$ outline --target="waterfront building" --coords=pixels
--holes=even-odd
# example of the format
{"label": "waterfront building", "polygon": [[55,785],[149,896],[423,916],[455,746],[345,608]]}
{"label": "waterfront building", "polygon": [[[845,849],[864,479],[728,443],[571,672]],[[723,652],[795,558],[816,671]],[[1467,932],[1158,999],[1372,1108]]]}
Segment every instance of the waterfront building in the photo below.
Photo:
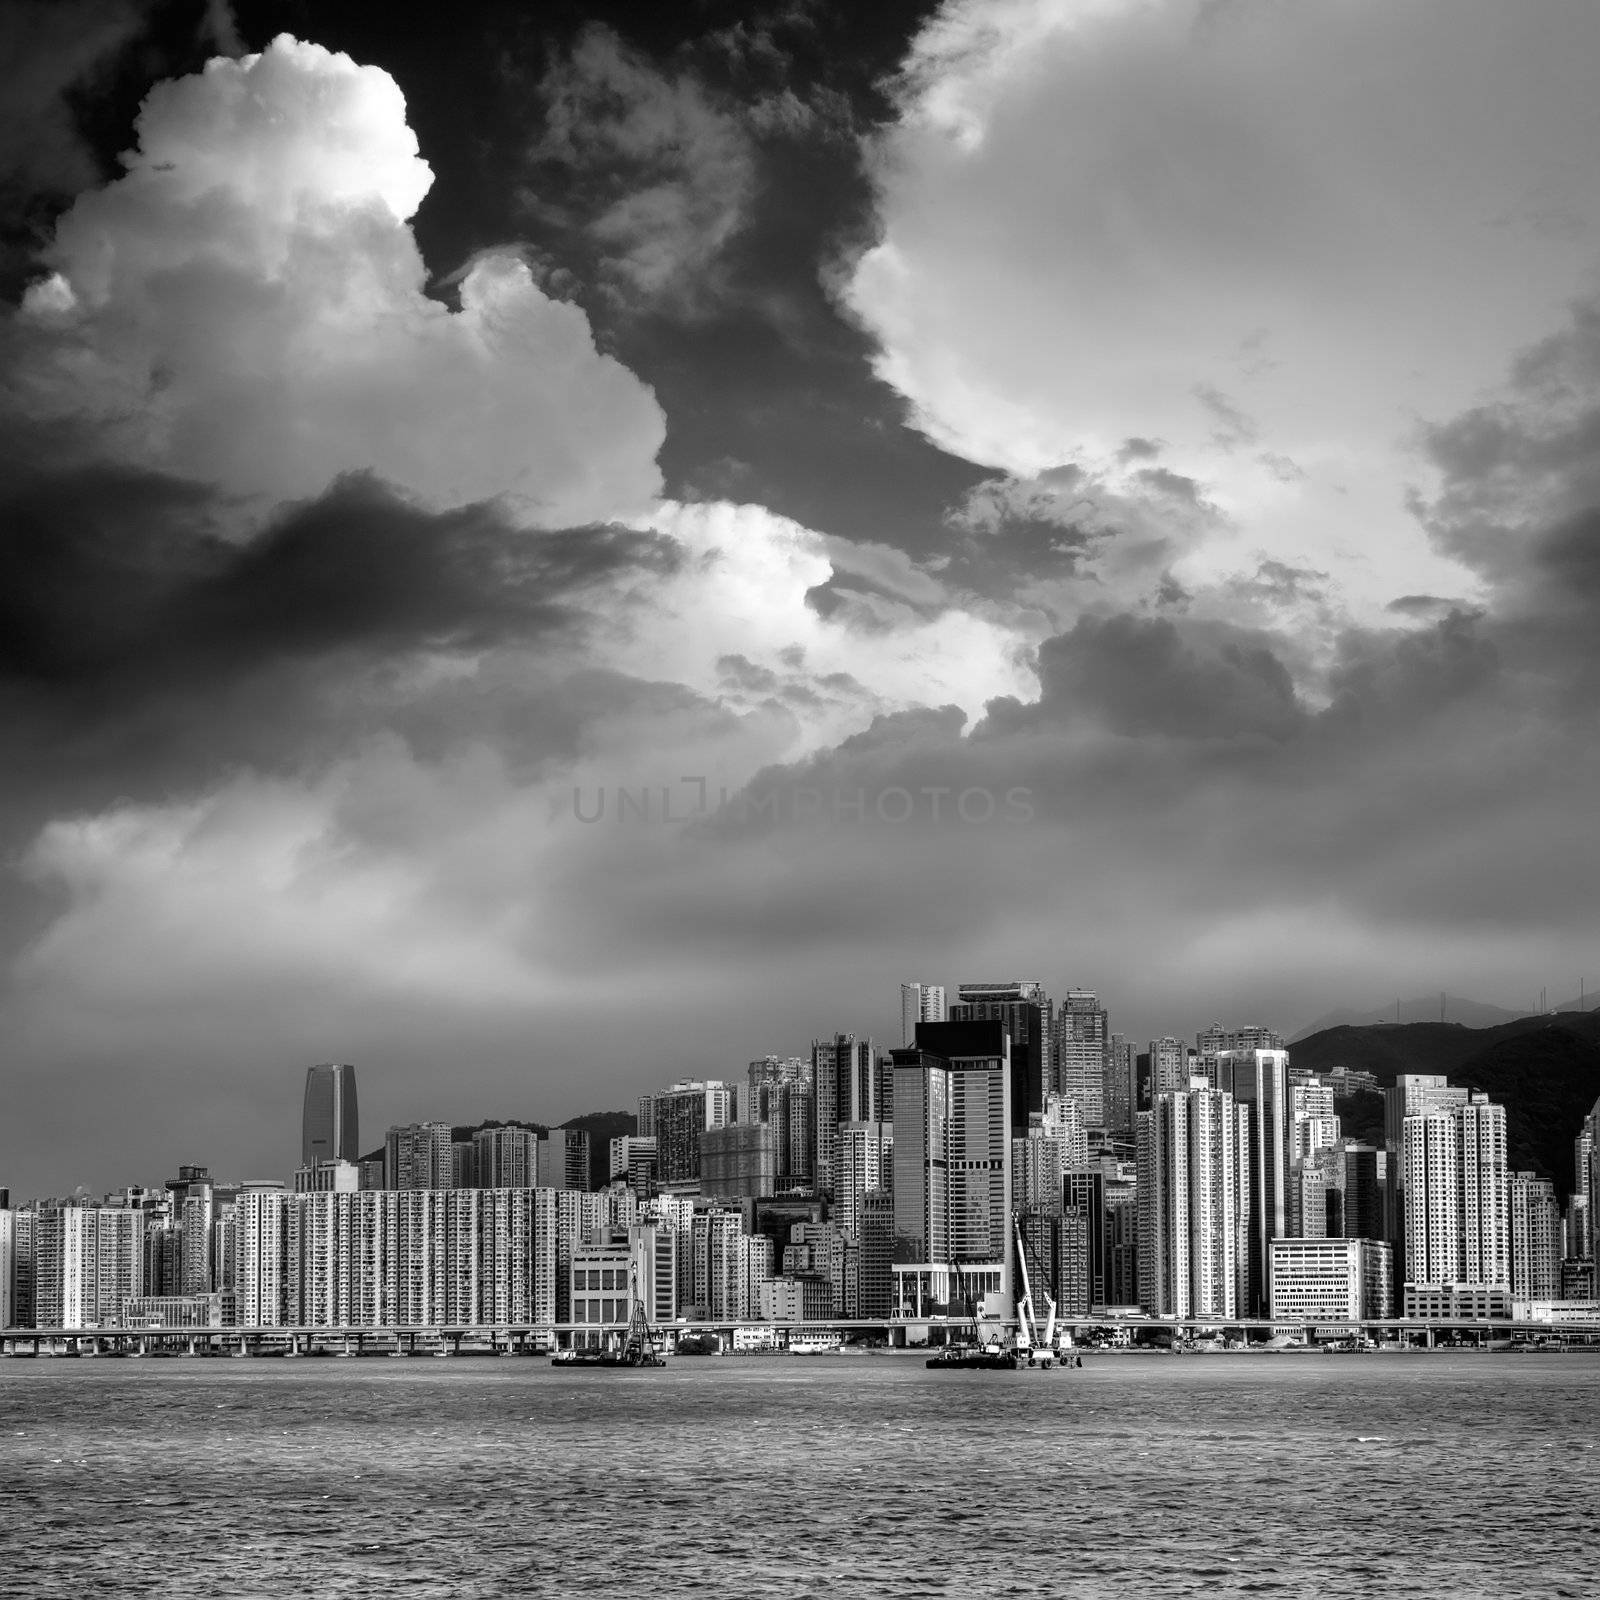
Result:
{"label": "waterfront building", "polygon": [[1069,1170],[1064,1176],[1062,1186],[1063,1210],[1076,1209],[1082,1213],[1085,1225],[1086,1281],[1087,1309],[1107,1303],[1107,1219],[1106,1202],[1107,1178],[1103,1166],[1082,1166]]}
{"label": "waterfront building", "polygon": [[393,1190],[419,1190],[448,1189],[453,1183],[452,1129],[448,1123],[427,1122],[417,1124],[392,1126],[386,1130],[384,1150],[384,1187]]}
{"label": "waterfront building", "polygon": [[11,1279],[15,1325],[21,1327],[36,1326],[36,1290],[38,1209],[32,1206],[23,1206],[9,1210],[12,1220],[13,1250]]}
{"label": "waterfront building", "polygon": [[1318,1325],[1326,1331],[1353,1330],[1357,1323],[1388,1317],[1392,1299],[1392,1252],[1387,1242],[1356,1238],[1282,1238],[1272,1241],[1271,1320],[1296,1325]]}
{"label": "waterfront building", "polygon": [[1133,1180],[1106,1178],[1104,1190],[1104,1273],[1103,1298],[1096,1304],[1101,1307],[1134,1307],[1139,1303],[1139,1274],[1138,1251],[1139,1219],[1137,1183]]}
{"label": "waterfront building", "polygon": [[949,1308],[954,1290],[952,1265],[959,1261],[977,1291],[997,1293],[1004,1304],[1011,1302],[1009,1214],[1011,1183],[1011,1038],[1000,1021],[921,1023],[914,1048],[894,1052],[895,1138],[892,1165],[895,1218],[895,1305],[918,1317]]}
{"label": "waterfront building", "polygon": [[1249,1108],[1236,1106],[1231,1093],[1210,1088],[1204,1078],[1196,1077],[1187,1092],[1170,1091],[1157,1095],[1153,1111],[1142,1115],[1138,1132],[1139,1301],[1151,1315],[1241,1315],[1240,1301],[1247,1284],[1245,1247]]}
{"label": "waterfront building", "polygon": [[[8,1205],[0,1209],[0,1329],[18,1326],[16,1298],[17,1214]],[[4,1197],[9,1201],[9,1193]]]}
{"label": "waterfront building", "polygon": [[604,1344],[608,1333],[618,1336],[626,1326],[631,1312],[631,1277],[634,1253],[628,1244],[586,1244],[575,1247],[570,1264],[569,1301],[571,1322],[582,1325],[572,1333],[571,1343],[574,1348],[598,1347]]}
{"label": "waterfront building", "polygon": [[118,1324],[123,1328],[204,1329],[231,1326],[236,1322],[231,1295],[219,1292],[197,1296],[145,1296],[130,1298],[123,1302]]}
{"label": "waterfront building", "polygon": [[1468,1091],[1464,1101],[1405,1118],[1403,1126],[1405,1205],[1405,1304],[1437,1303],[1441,1291],[1491,1289],[1509,1296],[1511,1284],[1510,1180],[1506,1164],[1505,1111],[1480,1091]]}
{"label": "waterfront building", "polygon": [[1594,1301],[1597,1297],[1596,1264],[1592,1258],[1563,1258],[1560,1267],[1560,1298],[1565,1301]]}
{"label": "waterfront building", "polygon": [[916,1026],[922,1022],[939,1022],[947,1020],[945,990],[943,986],[912,982],[901,984],[902,1047],[914,1046]]}
{"label": "waterfront building", "polygon": [[1509,1318],[1512,1303],[1509,1289],[1503,1285],[1467,1284],[1422,1284],[1406,1282],[1402,1297],[1402,1316],[1407,1319],[1434,1322],[1459,1322]]}
{"label": "waterfront building", "polygon": [[693,1190],[699,1187],[701,1175],[700,1135],[708,1128],[722,1126],[736,1120],[736,1091],[721,1080],[684,1080],[656,1093],[639,1097],[637,1134],[657,1139],[657,1174],[659,1186],[667,1190]]}
{"label": "waterfront building", "polygon": [[894,1247],[894,1204],[892,1192],[885,1188],[869,1190],[862,1197],[858,1214],[859,1232],[857,1311],[861,1318],[888,1318],[893,1314],[895,1303],[893,1263]]}
{"label": "waterfront building", "polygon": [[312,1168],[325,1161],[357,1161],[360,1155],[359,1122],[355,1069],[352,1064],[323,1063],[308,1068],[303,1102],[301,1166]]}
{"label": "waterfront building", "polygon": [[1594,1218],[1600,1215],[1600,1100],[1583,1119],[1574,1144],[1574,1190],[1585,1198],[1577,1217],[1579,1225],[1578,1235],[1571,1242],[1570,1254],[1580,1257],[1593,1257],[1597,1255],[1593,1235]]}
{"label": "waterfront building", "polygon": [[37,1215],[35,1242],[35,1325],[43,1327],[97,1328],[118,1326],[123,1301],[143,1294],[143,1213],[126,1205],[66,1204],[42,1206]]}
{"label": "waterfront building", "polygon": [[236,1203],[233,1280],[239,1325],[254,1327],[283,1325],[286,1233],[285,1218],[287,1197],[282,1182],[262,1181],[242,1184]]}
{"label": "waterfront building", "polygon": [[1560,1297],[1560,1265],[1561,1257],[1560,1216],[1553,1182],[1534,1173],[1523,1171],[1510,1174],[1509,1185],[1510,1268],[1513,1299],[1527,1301],[1554,1301]]}
{"label": "waterfront building", "polygon": [[213,1254],[213,1226],[215,1218],[216,1196],[208,1168],[196,1165],[180,1165],[177,1178],[166,1181],[166,1187],[178,1251],[178,1276],[172,1287],[180,1294],[205,1295],[215,1287],[217,1279]]}
{"label": "waterfront building", "polygon": [[1242,1146],[1248,1151],[1247,1179],[1248,1223],[1244,1291],[1240,1315],[1266,1316],[1270,1297],[1271,1240],[1288,1236],[1288,1197],[1290,1178],[1288,1052],[1282,1048],[1233,1043],[1258,1037],[1274,1037],[1269,1029],[1245,1028],[1228,1033],[1229,1045],[1218,1054],[1217,1087],[1233,1095],[1234,1104],[1247,1112],[1248,1135]]}
{"label": "waterfront building", "polygon": [[[1046,1295],[1055,1302],[1058,1319],[1087,1316],[1093,1302],[1090,1220],[1084,1207],[1058,1205],[1053,1209],[1031,1208],[1018,1213],[1017,1221],[1023,1244],[1034,1306],[1042,1325],[1046,1312]],[[1015,1279],[1020,1290],[1020,1272]]]}

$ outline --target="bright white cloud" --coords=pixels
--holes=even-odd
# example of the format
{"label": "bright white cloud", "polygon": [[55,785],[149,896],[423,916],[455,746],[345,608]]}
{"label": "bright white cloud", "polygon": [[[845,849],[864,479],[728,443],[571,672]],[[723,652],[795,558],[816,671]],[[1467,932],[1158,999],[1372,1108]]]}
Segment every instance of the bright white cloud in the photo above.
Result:
{"label": "bright white cloud", "polygon": [[90,424],[99,448],[269,502],[318,493],[343,471],[368,469],[439,508],[502,495],[526,521],[566,526],[638,509],[660,488],[654,457],[664,435],[663,416],[646,386],[596,348],[583,311],[545,296],[521,260],[494,254],[474,263],[461,282],[459,313],[424,296],[426,272],[408,223],[431,184],[396,83],[383,71],[284,36],[259,55],[210,62],[202,74],[156,86],[145,103],[125,177],[80,199],[60,223],[50,258],[55,274],[28,294],[18,324],[17,394],[31,418]]}
{"label": "bright white cloud", "polygon": [[[799,691],[790,702],[800,730],[792,755],[853,733],[879,712],[955,702],[975,718],[987,700],[1002,693],[1031,698],[1036,691],[1025,632],[950,601],[935,616],[899,600],[844,607],[824,617],[806,598],[851,559],[851,548],[757,505],[664,502],[642,523],[671,537],[685,553],[678,575],[638,586],[636,607],[621,608],[608,648],[610,660],[642,676],[671,678],[749,709],[775,693]],[[728,656],[739,656],[777,677],[771,686],[742,692],[729,687],[717,663]]]}
{"label": "bright white cloud", "polygon": [[1255,554],[1330,570],[1358,607],[1418,588],[1470,593],[1470,579],[1432,553],[1402,507],[1406,482],[1423,472],[1407,445],[1418,418],[1452,414],[1501,374],[1510,352],[1554,323],[1595,262],[1600,204],[1600,128],[1592,114],[1591,66],[1600,48],[1600,11],[1580,0],[1553,0],[1514,14],[1494,0],[1425,0],[1401,8],[1375,0],[1281,7],[1248,0],[950,0],[911,50],[901,88],[901,117],[875,150],[882,238],[856,265],[843,299],[879,343],[879,372],[912,401],[920,427],[953,452],[1026,477],[1070,459],[1110,474],[1128,436],[1164,440],[1163,464],[1197,478],[1231,525],[1178,569],[1190,582],[1251,566]]}

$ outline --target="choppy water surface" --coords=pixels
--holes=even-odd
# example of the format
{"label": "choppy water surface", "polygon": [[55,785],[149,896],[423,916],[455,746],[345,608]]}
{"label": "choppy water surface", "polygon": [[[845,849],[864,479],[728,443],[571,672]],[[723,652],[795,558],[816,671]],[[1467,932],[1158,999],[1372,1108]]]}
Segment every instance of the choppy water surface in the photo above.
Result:
{"label": "choppy water surface", "polygon": [[892,1596],[897,1595],[1594,1595],[1600,1472],[1600,1357],[1432,1356],[1088,1357],[1083,1371],[939,1374],[905,1357],[681,1359],[664,1371],[569,1375],[528,1360],[0,1361],[0,1591],[7,1595],[480,1597],[558,1595]]}

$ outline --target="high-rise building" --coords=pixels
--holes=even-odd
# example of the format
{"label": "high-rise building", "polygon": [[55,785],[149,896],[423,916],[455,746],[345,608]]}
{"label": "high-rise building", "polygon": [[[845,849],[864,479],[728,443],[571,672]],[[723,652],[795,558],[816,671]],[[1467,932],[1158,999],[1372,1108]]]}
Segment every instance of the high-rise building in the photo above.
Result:
{"label": "high-rise building", "polygon": [[750,1061],[743,1121],[771,1124],[775,1129],[779,1168],[778,1191],[814,1188],[816,1145],[816,1126],[813,1063],[800,1057],[779,1058],[771,1056]]}
{"label": "high-rise building", "polygon": [[894,1052],[895,1139],[892,1164],[895,1217],[895,1304],[912,1316],[927,1315],[961,1301],[953,1269],[957,1262],[974,1293],[997,1293],[1008,1309],[1011,1297],[1009,1214],[1011,1182],[1011,1038],[1000,1021],[921,1023],[914,1048]]}
{"label": "high-rise building", "polygon": [[1054,1088],[1077,1103],[1085,1128],[1098,1128],[1106,1126],[1104,1096],[1107,1048],[1110,1038],[1108,1014],[1093,991],[1069,990],[1059,1009],[1056,1030],[1056,1067]]}
{"label": "high-rise building", "polygon": [[889,1318],[894,1312],[894,1203],[892,1191],[880,1188],[868,1192],[862,1197],[858,1218],[860,1245],[858,1259],[858,1315],[863,1318]]}
{"label": "high-rise building", "polygon": [[35,1240],[35,1325],[42,1327],[91,1328],[119,1326],[125,1300],[143,1295],[143,1213],[126,1205],[70,1204],[42,1206],[37,1213]]}
{"label": "high-rise building", "polygon": [[700,1192],[710,1198],[726,1202],[770,1196],[776,1192],[778,1165],[776,1130],[771,1123],[732,1123],[704,1130],[700,1136],[701,1152]]}
{"label": "high-rise building", "polygon": [[1150,1041],[1148,1049],[1149,1061],[1149,1092],[1151,1096],[1165,1092],[1186,1092],[1194,1073],[1193,1052],[1180,1040],[1170,1035]]}
{"label": "high-rise building", "polygon": [[421,1124],[391,1126],[386,1132],[384,1151],[384,1188],[397,1190],[420,1190],[447,1189],[453,1186],[454,1170],[452,1128],[448,1123],[430,1122]]}
{"label": "high-rise building", "polygon": [[303,1103],[301,1166],[314,1167],[321,1162],[335,1160],[356,1161],[360,1158],[359,1123],[355,1068],[350,1064],[323,1063],[308,1068]]}
{"label": "high-rise building", "polygon": [[1237,1317],[1246,1286],[1247,1163],[1241,1159],[1249,1125],[1249,1108],[1237,1106],[1230,1092],[1210,1088],[1203,1078],[1196,1078],[1189,1090],[1158,1093],[1153,1111],[1142,1115],[1138,1131],[1139,1301],[1151,1315]]}
{"label": "high-rise building", "polygon": [[1139,1216],[1137,1186],[1134,1180],[1108,1178],[1105,1185],[1104,1258],[1104,1305],[1108,1307],[1133,1307],[1139,1304],[1139,1276],[1138,1253]]}
{"label": "high-rise building", "polygon": [[1067,1172],[1063,1181],[1064,1206],[1080,1211],[1085,1219],[1087,1260],[1087,1304],[1084,1312],[1109,1303],[1107,1279],[1107,1210],[1106,1206],[1107,1176],[1100,1167],[1081,1167]]}
{"label": "high-rise building", "polygon": [[1505,1107],[1491,1103],[1485,1093],[1470,1090],[1468,1103],[1459,1110],[1462,1238],[1461,1280],[1471,1285],[1511,1286],[1509,1187]]}
{"label": "high-rise building", "polygon": [[243,1327],[283,1326],[286,1255],[286,1209],[288,1197],[281,1182],[263,1181],[242,1184],[236,1204],[236,1228],[234,1246],[234,1285],[238,1323]]}
{"label": "high-rise building", "polygon": [[699,1186],[701,1174],[700,1135],[707,1127],[719,1127],[736,1120],[736,1097],[734,1089],[720,1080],[685,1080],[656,1093],[639,1097],[637,1134],[656,1137],[657,1143],[659,1185],[666,1190],[693,1190]]}
{"label": "high-rise building", "polygon": [[812,1042],[812,1078],[815,1095],[816,1153],[814,1170],[816,1190],[822,1195],[832,1196],[836,1182],[835,1168],[839,1125],[847,1121],[884,1121],[886,1087],[871,1040],[839,1033],[829,1038]]}
{"label": "high-rise building", "polygon": [[1340,1121],[1334,1110],[1334,1093],[1332,1085],[1316,1078],[1290,1083],[1291,1159],[1299,1160],[1323,1148],[1336,1145],[1341,1136]]}
{"label": "high-rise building", "polygon": [[[19,1326],[15,1290],[17,1244],[16,1213],[7,1205],[0,1208],[0,1329]],[[4,1198],[9,1201],[9,1193]]]}
{"label": "high-rise building", "polygon": [[1513,1300],[1553,1300],[1559,1297],[1561,1251],[1560,1214],[1553,1182],[1533,1172],[1512,1172],[1509,1183],[1510,1259]]}
{"label": "high-rise building", "polygon": [[569,1128],[557,1128],[536,1140],[536,1186],[587,1193],[591,1188],[591,1148],[588,1130]]}
{"label": "high-rise building", "polygon": [[1390,1210],[1388,1194],[1393,1182],[1394,1159],[1386,1149],[1348,1141],[1343,1142],[1344,1171],[1343,1236],[1347,1238],[1388,1239],[1387,1220]]}
{"label": "high-rise building", "polygon": [[646,1138],[635,1135],[614,1136],[610,1142],[609,1178],[611,1182],[625,1182],[642,1198],[647,1198],[656,1191],[657,1148],[654,1136]]}
{"label": "high-rise building", "polygon": [[1136,1054],[1134,1042],[1122,1034],[1112,1034],[1106,1048],[1103,1094],[1103,1107],[1106,1129],[1120,1136],[1131,1136],[1134,1129]]}
{"label": "high-rise building", "polygon": [[1435,1289],[1479,1288],[1509,1291],[1511,1283],[1510,1182],[1506,1164],[1505,1111],[1478,1091],[1468,1091],[1466,1102],[1406,1117],[1403,1126],[1405,1189],[1405,1284],[1408,1294],[1412,1287]]}
{"label": "high-rise building", "polygon": [[922,1022],[934,1022],[947,1020],[945,990],[943,986],[911,982],[901,984],[902,1036],[902,1047],[914,1046],[916,1026]]}
{"label": "high-rise building", "polygon": [[832,1215],[851,1238],[860,1241],[863,1209],[866,1195],[883,1187],[892,1160],[893,1132],[891,1125],[875,1120],[853,1120],[839,1125],[837,1163]]}
{"label": "high-rise building", "polygon": [[538,1186],[538,1161],[539,1137],[532,1129],[508,1125],[476,1129],[471,1137],[473,1184],[481,1189],[524,1189]]}
{"label": "high-rise building", "polygon": [[216,1205],[215,1189],[208,1169],[202,1166],[181,1165],[176,1178],[167,1181],[166,1188],[171,1206],[172,1225],[177,1236],[178,1276],[176,1282],[164,1285],[168,1292],[189,1296],[209,1294],[217,1282],[213,1252],[213,1229]]}
{"label": "high-rise building", "polygon": [[[1271,1240],[1287,1236],[1290,1176],[1290,1141],[1287,1051],[1279,1048],[1227,1048],[1218,1054],[1218,1088],[1231,1093],[1236,1104],[1248,1112],[1248,1206],[1249,1226],[1245,1263],[1245,1289],[1240,1315],[1266,1316],[1270,1301]],[[1251,1034],[1252,1030],[1237,1030],[1229,1039]]]}
{"label": "high-rise building", "polygon": [[1043,1109],[1045,1096],[1057,1088],[1054,1066],[1055,1019],[1053,1003],[1038,980],[1015,980],[1004,982],[971,983],[959,985],[957,1002],[949,1007],[949,1021],[964,1023],[998,1021],[1004,1026],[1010,1042],[1011,1076],[1010,1098],[1014,1135],[1025,1136],[1031,1115]]}

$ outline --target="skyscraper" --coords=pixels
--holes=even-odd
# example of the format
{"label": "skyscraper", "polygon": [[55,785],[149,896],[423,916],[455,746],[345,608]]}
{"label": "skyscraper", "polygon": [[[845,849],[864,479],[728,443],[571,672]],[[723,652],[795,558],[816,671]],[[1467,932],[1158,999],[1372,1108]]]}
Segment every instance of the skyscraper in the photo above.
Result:
{"label": "skyscraper", "polygon": [[355,1069],[353,1065],[328,1063],[311,1066],[307,1072],[303,1106],[301,1166],[314,1168],[319,1162],[336,1160],[357,1161],[360,1155],[359,1126]]}
{"label": "skyscraper", "polygon": [[916,1047],[894,1052],[895,1141],[891,1166],[895,1221],[895,1303],[916,1317],[960,1303],[953,1268],[958,1263],[973,1294],[997,1291],[1008,1310],[1011,1298],[1009,1219],[1011,1180],[1011,1037],[1000,1021],[919,1024]]}
{"label": "skyscraper", "polygon": [[1514,1300],[1553,1300],[1559,1296],[1561,1251],[1559,1210],[1553,1182],[1529,1171],[1512,1173],[1509,1182],[1512,1292]]}
{"label": "skyscraper", "polygon": [[1270,1309],[1271,1240],[1288,1236],[1290,1165],[1290,1138],[1287,1051],[1277,1048],[1224,1049],[1218,1056],[1218,1088],[1232,1093],[1235,1104],[1248,1109],[1248,1231],[1245,1267],[1245,1293],[1240,1315],[1266,1316]]}
{"label": "skyscraper", "polygon": [[1228,1092],[1212,1088],[1198,1077],[1188,1090],[1159,1093],[1153,1111],[1144,1115],[1138,1132],[1140,1301],[1154,1314],[1236,1316],[1248,1281],[1245,1265],[1246,1165],[1240,1157],[1248,1116]]}
{"label": "skyscraper", "polygon": [[639,1100],[637,1134],[657,1139],[658,1181],[663,1189],[694,1189],[700,1181],[700,1135],[707,1127],[718,1127],[735,1120],[735,1090],[720,1080],[684,1080],[658,1093],[642,1095]]}
{"label": "skyscraper", "polygon": [[1085,1128],[1105,1127],[1104,1093],[1107,1045],[1109,1041],[1109,1017],[1093,991],[1070,989],[1060,1006],[1057,1023],[1055,1088],[1077,1102]]}
{"label": "skyscraper", "polygon": [[910,982],[901,984],[902,1036],[902,1047],[914,1045],[916,1025],[923,1021],[946,1021],[946,1005],[944,986]]}
{"label": "skyscraper", "polygon": [[1005,1028],[1010,1042],[1011,1076],[1010,1100],[1014,1134],[1025,1137],[1030,1114],[1042,1111],[1046,1094],[1056,1088],[1053,1063],[1054,1037],[1054,1007],[1038,980],[1013,980],[1004,982],[970,983],[959,985],[957,1002],[949,1007],[949,1021],[966,1023],[998,1020]]}
{"label": "skyscraper", "polygon": [[819,1193],[831,1196],[835,1188],[839,1124],[847,1121],[886,1121],[885,1087],[871,1039],[858,1039],[852,1034],[840,1033],[830,1038],[812,1042],[812,1076],[815,1092],[816,1141],[815,1186]]}
{"label": "skyscraper", "polygon": [[1482,1305],[1508,1301],[1511,1287],[1510,1181],[1505,1156],[1505,1110],[1479,1091],[1468,1091],[1465,1103],[1406,1117],[1403,1126],[1405,1178],[1405,1302],[1408,1315],[1439,1308],[1448,1315],[1450,1303]]}

